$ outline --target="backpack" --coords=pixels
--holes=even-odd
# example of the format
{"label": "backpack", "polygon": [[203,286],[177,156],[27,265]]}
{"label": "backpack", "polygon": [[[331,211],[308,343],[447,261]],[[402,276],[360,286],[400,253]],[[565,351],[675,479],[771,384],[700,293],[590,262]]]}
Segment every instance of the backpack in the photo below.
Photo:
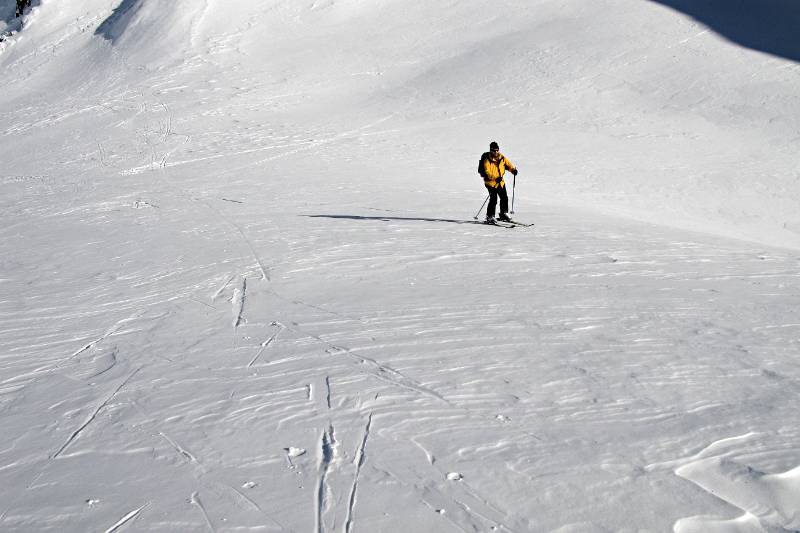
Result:
{"label": "backpack", "polygon": [[478,174],[482,177],[487,179],[487,175],[485,171],[484,165],[484,161],[486,157],[486,153],[485,155],[484,153],[479,161],[478,170]]}

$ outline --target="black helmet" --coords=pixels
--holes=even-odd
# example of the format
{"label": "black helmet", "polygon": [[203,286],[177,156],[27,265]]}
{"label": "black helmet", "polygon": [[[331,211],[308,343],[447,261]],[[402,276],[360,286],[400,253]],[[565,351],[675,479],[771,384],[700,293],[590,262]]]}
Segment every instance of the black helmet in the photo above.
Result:
{"label": "black helmet", "polygon": [[497,142],[492,141],[490,144],[490,150],[499,150],[499,146]]}

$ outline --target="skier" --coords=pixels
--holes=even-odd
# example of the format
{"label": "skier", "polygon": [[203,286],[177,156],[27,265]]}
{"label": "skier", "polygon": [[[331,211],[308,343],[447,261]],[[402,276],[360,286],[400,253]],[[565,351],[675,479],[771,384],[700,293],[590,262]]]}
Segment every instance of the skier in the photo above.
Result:
{"label": "skier", "polygon": [[508,208],[508,197],[503,177],[506,170],[510,171],[515,177],[518,172],[515,166],[500,152],[498,143],[494,141],[490,143],[490,151],[482,154],[479,164],[478,173],[483,177],[485,185],[488,191],[490,196],[486,214],[486,223],[491,224],[495,223],[495,212],[498,196],[500,200],[500,213],[497,220],[506,221],[512,220],[507,216]]}

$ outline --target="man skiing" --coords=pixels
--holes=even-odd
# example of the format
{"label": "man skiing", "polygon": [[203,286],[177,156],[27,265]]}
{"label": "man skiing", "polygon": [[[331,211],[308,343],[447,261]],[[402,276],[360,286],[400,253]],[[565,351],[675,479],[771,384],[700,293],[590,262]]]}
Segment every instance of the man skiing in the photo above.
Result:
{"label": "man skiing", "polygon": [[510,171],[515,177],[518,172],[515,166],[500,152],[498,143],[494,141],[490,143],[490,151],[483,154],[480,160],[478,170],[483,179],[490,196],[486,214],[486,223],[491,224],[495,223],[495,213],[498,197],[500,200],[500,213],[497,220],[506,221],[512,220],[507,216],[508,208],[508,197],[503,177],[506,170]]}

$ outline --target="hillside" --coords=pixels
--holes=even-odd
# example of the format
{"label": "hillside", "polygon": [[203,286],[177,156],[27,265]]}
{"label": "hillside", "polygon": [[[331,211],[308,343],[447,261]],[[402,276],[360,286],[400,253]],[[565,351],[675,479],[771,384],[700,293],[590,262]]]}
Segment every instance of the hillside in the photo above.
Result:
{"label": "hillside", "polygon": [[[790,29],[799,11],[788,1],[689,4],[681,1],[559,0],[427,3],[415,0],[265,1],[41,0],[15,20],[14,3],[0,0],[0,120],[0,258],[0,412],[7,437],[0,444],[0,529],[11,531],[605,531],[750,532],[799,530],[800,458],[794,392],[798,391],[800,200],[800,72]],[[473,223],[486,192],[474,167],[492,139],[519,168],[514,215],[535,227],[506,229]]]}

